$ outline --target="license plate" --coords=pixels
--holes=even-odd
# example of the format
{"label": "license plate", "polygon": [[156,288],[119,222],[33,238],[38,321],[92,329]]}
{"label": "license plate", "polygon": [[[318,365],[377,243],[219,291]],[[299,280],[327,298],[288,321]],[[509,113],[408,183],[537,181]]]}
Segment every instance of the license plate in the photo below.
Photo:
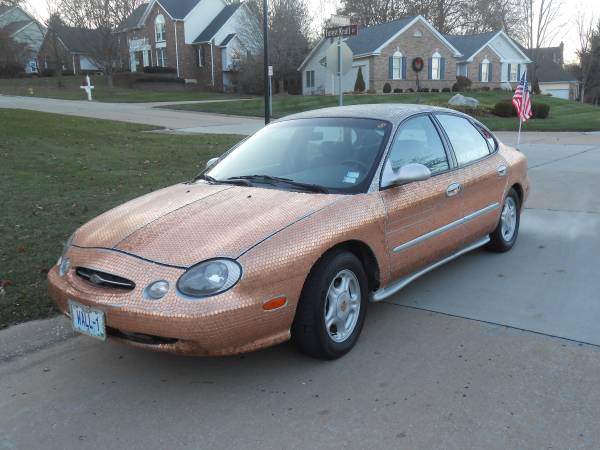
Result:
{"label": "license plate", "polygon": [[85,306],[71,300],[69,300],[69,304],[73,329],[80,333],[103,340],[106,340],[105,315],[103,311]]}

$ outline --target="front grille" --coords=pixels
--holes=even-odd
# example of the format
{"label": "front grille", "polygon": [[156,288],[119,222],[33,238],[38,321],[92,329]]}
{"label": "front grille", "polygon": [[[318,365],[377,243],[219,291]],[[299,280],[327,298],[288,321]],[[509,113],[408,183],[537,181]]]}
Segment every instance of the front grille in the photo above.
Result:
{"label": "front grille", "polygon": [[109,327],[107,327],[107,335],[118,338],[148,345],[175,344],[179,339],[159,336],[150,335],[139,333],[128,332]]}
{"label": "front grille", "polygon": [[127,290],[133,290],[135,287],[135,283],[125,278],[92,269],[81,267],[76,267],[76,274],[80,277],[95,285],[111,288]]}

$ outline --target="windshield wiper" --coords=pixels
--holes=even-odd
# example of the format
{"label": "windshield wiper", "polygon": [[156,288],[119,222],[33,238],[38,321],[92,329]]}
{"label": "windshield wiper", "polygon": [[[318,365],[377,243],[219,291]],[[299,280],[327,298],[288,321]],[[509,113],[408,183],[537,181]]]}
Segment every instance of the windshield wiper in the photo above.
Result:
{"label": "windshield wiper", "polygon": [[262,174],[260,175],[246,175],[230,177],[229,176],[228,180],[249,180],[257,182],[266,182],[270,184],[282,183],[312,192],[325,193],[329,193],[328,189],[322,186],[314,184],[298,182],[288,178],[274,176]]}
{"label": "windshield wiper", "polygon": [[212,184],[216,184],[220,183],[220,180],[218,180],[211,176],[206,174],[200,174],[193,180],[195,181],[199,180],[203,180],[207,181]]}

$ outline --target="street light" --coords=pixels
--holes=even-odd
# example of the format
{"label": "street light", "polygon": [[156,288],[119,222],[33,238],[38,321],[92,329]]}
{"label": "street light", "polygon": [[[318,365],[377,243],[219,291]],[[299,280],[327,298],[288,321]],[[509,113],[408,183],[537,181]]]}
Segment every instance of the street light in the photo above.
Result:
{"label": "street light", "polygon": [[269,96],[270,98],[269,79],[269,62],[268,39],[268,0],[263,0],[263,35],[264,43],[263,41],[264,55],[264,107],[265,125],[269,124],[270,120],[270,103]]}

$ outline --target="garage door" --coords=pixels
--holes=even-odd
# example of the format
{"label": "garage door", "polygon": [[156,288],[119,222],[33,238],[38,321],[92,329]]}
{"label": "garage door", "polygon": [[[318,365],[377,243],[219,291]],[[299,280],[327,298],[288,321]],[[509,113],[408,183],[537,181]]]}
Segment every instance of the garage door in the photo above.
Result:
{"label": "garage door", "polygon": [[569,99],[569,90],[567,89],[549,89],[544,92],[553,96],[564,99]]}

